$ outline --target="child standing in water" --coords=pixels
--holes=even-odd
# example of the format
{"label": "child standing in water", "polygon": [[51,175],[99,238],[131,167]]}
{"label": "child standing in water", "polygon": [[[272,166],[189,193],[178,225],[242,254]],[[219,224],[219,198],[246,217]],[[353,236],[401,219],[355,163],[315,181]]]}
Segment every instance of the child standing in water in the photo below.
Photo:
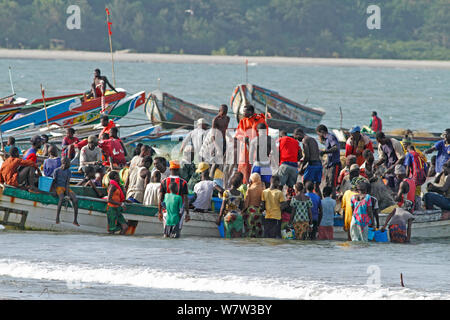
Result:
{"label": "child standing in water", "polygon": [[183,202],[183,198],[177,194],[178,190],[178,186],[175,182],[171,182],[169,186],[170,193],[166,193],[164,197],[164,203],[166,210],[167,214],[165,218],[164,237],[167,238],[180,238],[180,223],[182,216]]}
{"label": "child standing in water", "polygon": [[54,170],[53,175],[53,184],[56,189],[57,194],[59,199],[57,209],[56,225],[60,223],[60,215],[63,202],[66,197],[70,198],[72,202],[73,207],[74,211],[74,218],[73,225],[80,227],[77,220],[78,212],[78,204],[76,196],[69,188],[71,175],[70,169],[70,160],[67,158],[63,158],[61,162],[61,167]]}
{"label": "child standing in water", "polygon": [[371,196],[367,194],[368,190],[369,184],[365,182],[360,182],[357,186],[357,194],[352,197],[351,202],[351,206],[353,211],[353,215],[350,228],[350,235],[352,241],[357,241],[368,242],[368,233],[369,225],[370,221],[374,222],[372,211],[372,200]]}
{"label": "child standing in water", "polygon": [[120,185],[120,177],[117,171],[113,171],[109,173],[110,182],[109,180],[108,195],[107,215],[108,225],[108,232],[113,234],[119,230],[121,235],[125,234],[128,228],[128,225],[121,211],[126,209],[125,200],[125,194],[122,189]]}
{"label": "child standing in water", "polygon": [[304,187],[303,183],[298,182],[295,186],[296,196],[291,199],[290,203],[290,207],[293,208],[292,217],[292,222],[295,232],[295,236],[297,240],[306,240],[307,238],[308,232],[311,228],[313,220],[312,215],[312,210],[313,204],[310,198],[304,194]]}

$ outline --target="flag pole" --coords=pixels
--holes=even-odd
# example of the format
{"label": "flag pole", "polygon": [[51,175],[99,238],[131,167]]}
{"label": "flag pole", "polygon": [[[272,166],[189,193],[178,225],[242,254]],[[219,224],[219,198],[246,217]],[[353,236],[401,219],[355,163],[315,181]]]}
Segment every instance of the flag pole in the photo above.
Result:
{"label": "flag pole", "polygon": [[11,68],[9,65],[9,73],[10,83],[13,96],[14,94],[15,96],[15,92],[13,83],[12,76]]}
{"label": "flag pole", "polygon": [[112,64],[112,74],[114,87],[116,87],[115,75],[114,62],[114,58],[112,44],[112,33],[111,28],[112,22],[109,21],[110,12],[108,8],[106,8],[107,19],[108,31],[110,48]]}
{"label": "flag pole", "polygon": [[42,84],[41,85],[41,90],[43,101],[45,113],[46,119],[47,128],[49,131],[49,123],[47,111],[45,96],[45,91]]}

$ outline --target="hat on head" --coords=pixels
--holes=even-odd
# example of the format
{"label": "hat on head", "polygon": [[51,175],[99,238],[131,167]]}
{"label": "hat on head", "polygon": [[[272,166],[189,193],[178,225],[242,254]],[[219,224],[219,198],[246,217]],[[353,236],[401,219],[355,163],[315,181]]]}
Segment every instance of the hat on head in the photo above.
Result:
{"label": "hat on head", "polygon": [[206,120],[204,118],[200,118],[199,120],[198,118],[197,125],[200,125],[207,124]]}
{"label": "hat on head", "polygon": [[394,174],[399,175],[403,175],[401,174],[405,175],[406,173],[406,169],[402,164],[401,166],[400,164],[395,166]]}
{"label": "hat on head", "polygon": [[169,170],[170,169],[180,169],[180,164],[178,160],[173,160],[169,162],[170,164]]}
{"label": "hat on head", "polygon": [[38,143],[42,141],[42,138],[38,135],[34,136],[31,140],[32,145],[33,144]]}
{"label": "hat on head", "polygon": [[351,129],[350,133],[352,134],[357,132],[361,132],[361,128],[359,126],[355,126]]}
{"label": "hat on head", "polygon": [[201,173],[207,171],[210,167],[208,163],[203,162],[199,163],[196,173]]}
{"label": "hat on head", "polygon": [[358,164],[354,164],[350,166],[350,170],[349,170],[350,172],[360,170],[360,168]]}
{"label": "hat on head", "polygon": [[98,141],[97,136],[92,135],[88,137],[88,143],[97,143]]}

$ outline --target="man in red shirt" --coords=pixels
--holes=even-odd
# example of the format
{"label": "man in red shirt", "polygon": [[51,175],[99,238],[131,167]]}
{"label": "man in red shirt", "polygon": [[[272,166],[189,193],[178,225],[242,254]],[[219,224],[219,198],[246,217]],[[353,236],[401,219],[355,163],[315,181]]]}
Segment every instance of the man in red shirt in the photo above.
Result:
{"label": "man in red shirt", "polygon": [[37,163],[37,151],[41,148],[42,144],[42,138],[39,136],[34,136],[31,140],[32,147],[29,149],[27,151],[23,157],[23,160],[30,160],[34,162],[35,163]]}
{"label": "man in red shirt", "polygon": [[375,133],[383,131],[382,130],[382,120],[377,116],[377,112],[375,111],[373,111],[371,120],[369,126]]}
{"label": "man in red shirt", "polygon": [[126,160],[124,151],[121,143],[118,139],[110,138],[108,134],[102,134],[102,139],[98,145],[102,150],[106,159],[104,166],[110,166],[112,160],[112,165],[115,166],[122,167],[126,165]]}
{"label": "man in red shirt", "polygon": [[62,158],[66,157],[70,159],[68,160],[73,160],[76,154],[76,150],[75,149],[77,144],[80,142],[78,138],[74,136],[75,132],[76,131],[72,128],[68,128],[66,132],[66,136],[63,138],[62,145],[62,151],[61,156]]}
{"label": "man in red shirt", "polygon": [[296,184],[298,176],[298,165],[299,161],[302,157],[302,151],[298,140],[295,139],[288,136],[285,131],[280,131],[280,137],[278,141],[279,145],[279,150],[280,166],[276,174],[280,177],[280,185],[282,186],[286,185],[291,188]]}
{"label": "man in red shirt", "polygon": [[251,172],[251,166],[249,159],[249,144],[252,139],[258,136],[258,132],[257,128],[258,124],[263,123],[265,124],[266,128],[268,128],[264,114],[255,114],[254,106],[250,105],[244,106],[244,118],[241,119],[238,126],[235,137],[240,141],[240,152],[238,170],[240,172],[244,175],[244,183],[248,183]]}
{"label": "man in red shirt", "polygon": [[345,154],[346,158],[350,155],[355,155],[357,159],[358,166],[362,166],[365,160],[362,154],[367,149],[374,153],[373,144],[369,137],[361,133],[361,130],[359,126],[354,126],[350,132],[351,136],[349,138],[346,143]]}

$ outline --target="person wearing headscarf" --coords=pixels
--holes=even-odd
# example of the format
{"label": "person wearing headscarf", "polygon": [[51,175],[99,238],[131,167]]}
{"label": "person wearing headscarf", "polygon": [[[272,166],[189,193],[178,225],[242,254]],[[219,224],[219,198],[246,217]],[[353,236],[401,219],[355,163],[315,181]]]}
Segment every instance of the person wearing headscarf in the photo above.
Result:
{"label": "person wearing headscarf", "polygon": [[261,179],[261,176],[257,173],[253,173],[250,177],[250,185],[247,191],[247,195],[244,202],[243,218],[244,220],[244,228],[246,236],[254,238],[261,238],[263,235],[263,224],[262,215],[260,210],[261,198],[262,193],[265,188],[264,184]]}

